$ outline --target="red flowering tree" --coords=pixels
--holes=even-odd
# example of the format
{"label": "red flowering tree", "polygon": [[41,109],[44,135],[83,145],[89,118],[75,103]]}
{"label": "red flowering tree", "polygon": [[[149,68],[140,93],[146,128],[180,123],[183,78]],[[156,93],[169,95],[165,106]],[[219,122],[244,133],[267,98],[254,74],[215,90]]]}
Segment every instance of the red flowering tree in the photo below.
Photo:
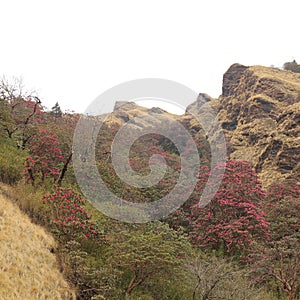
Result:
{"label": "red flowering tree", "polygon": [[64,187],[58,187],[52,194],[48,194],[44,195],[43,199],[43,203],[48,205],[51,209],[52,219],[52,224],[58,235],[62,238],[68,240],[76,239],[77,238],[82,239],[80,238],[90,239],[100,243],[107,240],[99,230],[97,226],[91,219],[91,215],[87,211],[84,206],[84,201],[79,194],[75,193],[72,189],[62,188]]}
{"label": "red flowering tree", "polygon": [[33,184],[38,177],[43,182],[45,178],[52,178],[55,182],[59,177],[61,164],[63,159],[63,157],[59,148],[59,144],[56,135],[53,131],[44,129],[40,129],[36,135],[32,138],[29,144],[31,156],[27,157],[25,165],[26,169],[27,177],[27,182],[31,182]]}
{"label": "red flowering tree", "polygon": [[[76,125],[80,116],[79,114],[64,113],[60,117],[56,117],[52,114],[47,114],[47,122],[49,126],[56,134],[59,145],[60,150],[63,157],[59,176],[57,180],[59,186],[65,178],[68,170],[72,170],[72,152],[73,136]],[[67,178],[74,184],[75,177]],[[67,174],[72,174],[72,171]],[[87,141],[82,141],[85,142]]]}
{"label": "red flowering tree", "polygon": [[271,283],[270,286],[276,285],[278,291],[286,296],[288,300],[298,299],[300,288],[300,187],[296,184],[289,182],[282,184],[275,184],[270,186],[266,194],[265,204],[265,210],[267,213],[267,218],[270,223],[270,229],[271,237],[269,241],[263,244],[258,246],[251,259],[252,267],[252,276],[256,283]]}
{"label": "red flowering tree", "polygon": [[[247,251],[255,240],[264,239],[268,239],[269,235],[268,228],[269,223],[267,222],[261,205],[265,195],[257,176],[248,162],[229,160],[226,165],[224,177],[221,186],[208,205],[201,208],[198,204],[199,199],[205,185],[210,174],[208,167],[203,167],[199,175],[198,196],[192,199],[193,203],[184,213],[191,231],[190,234],[191,240],[201,248],[219,250],[231,254],[241,254]],[[212,178],[214,179],[214,172],[212,172]]]}

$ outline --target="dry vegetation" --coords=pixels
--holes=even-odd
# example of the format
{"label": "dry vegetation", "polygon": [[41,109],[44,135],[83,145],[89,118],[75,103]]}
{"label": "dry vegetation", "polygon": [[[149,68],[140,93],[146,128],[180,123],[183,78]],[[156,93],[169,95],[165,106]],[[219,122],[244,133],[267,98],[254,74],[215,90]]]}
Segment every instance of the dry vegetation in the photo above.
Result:
{"label": "dry vegetation", "polygon": [[52,237],[41,227],[33,224],[28,217],[19,210],[20,209],[4,196],[0,188],[0,286],[0,300],[10,299],[73,299],[73,293],[59,271],[55,255],[49,251],[56,246]]}
{"label": "dry vegetation", "polygon": [[299,120],[300,98],[300,74],[273,68],[259,66],[247,67],[235,64],[224,74],[223,89],[223,94],[219,99],[218,116],[227,138],[230,158],[248,160],[254,165],[255,169],[264,185],[268,186],[274,182],[292,178],[299,182],[300,171],[299,156],[300,151]]}
{"label": "dry vegetation", "polygon": [[285,90],[286,89],[288,89],[298,91],[300,90],[300,74],[298,73],[293,72],[289,71],[284,71],[280,69],[274,68],[270,68],[262,66],[253,66],[249,68],[259,77],[262,78],[275,79],[284,83]]}

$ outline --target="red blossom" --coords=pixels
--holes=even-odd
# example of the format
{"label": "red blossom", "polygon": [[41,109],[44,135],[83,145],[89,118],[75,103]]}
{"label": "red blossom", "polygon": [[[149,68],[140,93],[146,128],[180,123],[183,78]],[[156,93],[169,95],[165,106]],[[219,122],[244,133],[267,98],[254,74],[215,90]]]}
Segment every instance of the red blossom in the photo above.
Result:
{"label": "red blossom", "polygon": [[48,204],[52,208],[52,212],[53,216],[52,223],[59,231],[65,238],[70,239],[78,237],[91,238],[97,242],[101,243],[105,240],[102,233],[98,229],[96,224],[92,221],[90,216],[87,211],[84,207],[84,200],[77,194],[71,189],[63,188],[59,186],[53,194],[45,194],[43,198],[43,203]]}

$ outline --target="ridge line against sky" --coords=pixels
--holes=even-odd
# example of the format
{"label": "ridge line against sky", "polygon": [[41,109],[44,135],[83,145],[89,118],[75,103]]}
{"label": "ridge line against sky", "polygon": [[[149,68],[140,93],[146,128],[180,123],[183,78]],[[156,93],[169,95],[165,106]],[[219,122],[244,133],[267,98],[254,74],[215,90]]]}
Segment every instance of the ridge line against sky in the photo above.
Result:
{"label": "ridge line against sky", "polygon": [[298,37],[299,20],[298,15],[300,4],[296,1],[218,1],[160,1],[154,0],[150,2],[133,0],[125,1],[69,1],[5,0],[1,0],[2,15],[0,19],[2,46],[0,50],[0,75],[22,77],[27,88],[36,90],[46,107],[50,108],[58,101],[63,110],[73,110],[77,112],[84,112],[87,106],[100,94],[112,87],[126,81],[142,78],[161,78],[177,81],[198,92],[204,92],[216,98],[221,94],[222,76],[230,65],[237,62],[246,65],[260,65],[281,67],[284,62],[300,58],[300,41]]}

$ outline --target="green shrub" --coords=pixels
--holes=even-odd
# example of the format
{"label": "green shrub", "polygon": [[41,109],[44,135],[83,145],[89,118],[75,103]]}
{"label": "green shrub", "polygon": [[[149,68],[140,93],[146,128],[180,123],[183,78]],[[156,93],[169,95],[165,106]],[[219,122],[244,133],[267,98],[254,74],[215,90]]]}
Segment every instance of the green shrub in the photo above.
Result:
{"label": "green shrub", "polygon": [[0,181],[9,184],[14,184],[22,178],[24,171],[24,167],[26,152],[21,150],[16,149],[16,148],[8,143],[2,141],[1,139],[0,144]]}

